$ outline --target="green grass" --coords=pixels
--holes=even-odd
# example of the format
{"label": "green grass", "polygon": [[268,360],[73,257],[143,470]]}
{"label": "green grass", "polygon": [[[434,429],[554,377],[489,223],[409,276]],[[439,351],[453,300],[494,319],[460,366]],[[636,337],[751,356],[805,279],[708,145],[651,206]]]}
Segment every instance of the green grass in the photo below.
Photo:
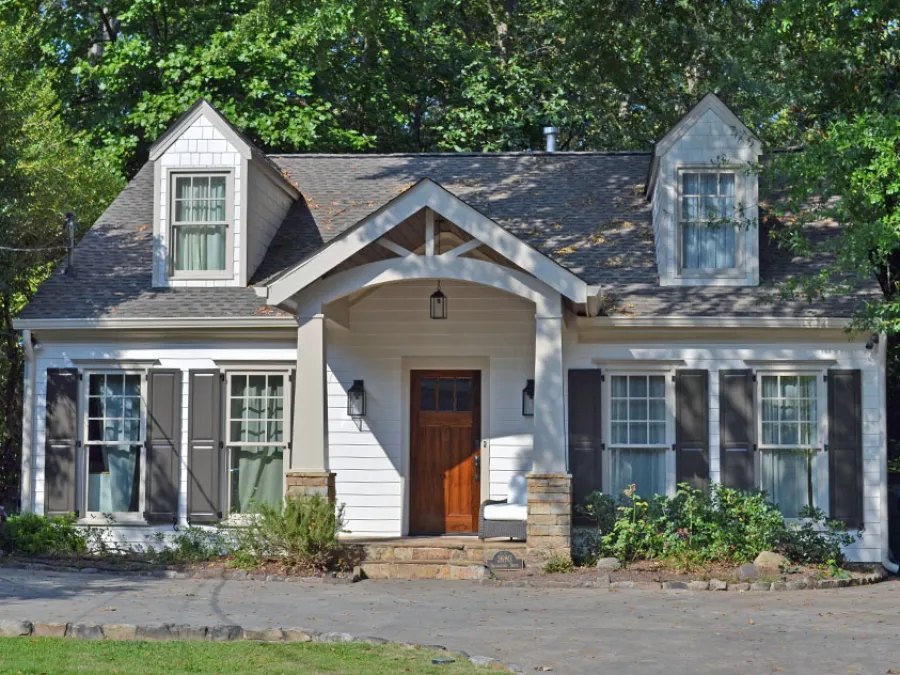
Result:
{"label": "green grass", "polygon": [[372,646],[363,644],[301,643],[288,644],[243,642],[237,643],[80,641],[62,638],[12,638],[0,640],[0,675],[55,675],[59,673],[97,673],[117,675],[176,675],[180,674],[213,675],[280,675],[289,673],[358,675],[383,675],[401,673],[462,675],[486,671],[460,659],[449,665],[432,665],[431,658],[445,655],[423,649],[410,649],[396,645]]}

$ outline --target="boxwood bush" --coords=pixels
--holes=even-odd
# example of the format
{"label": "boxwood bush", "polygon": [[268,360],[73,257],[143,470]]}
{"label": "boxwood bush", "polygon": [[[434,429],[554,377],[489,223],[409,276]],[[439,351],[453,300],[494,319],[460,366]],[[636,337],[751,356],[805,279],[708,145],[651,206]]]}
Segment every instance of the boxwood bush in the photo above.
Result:
{"label": "boxwood bush", "polygon": [[27,513],[10,516],[0,525],[0,550],[8,554],[44,556],[58,556],[62,557],[80,555],[87,552],[88,546],[84,531],[75,526],[76,519],[74,515],[48,517]]}

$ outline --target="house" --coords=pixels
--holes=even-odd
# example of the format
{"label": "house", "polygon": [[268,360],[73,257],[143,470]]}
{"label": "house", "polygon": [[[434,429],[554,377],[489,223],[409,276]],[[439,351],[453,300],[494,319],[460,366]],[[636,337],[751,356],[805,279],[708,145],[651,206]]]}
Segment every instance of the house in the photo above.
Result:
{"label": "house", "polygon": [[[143,541],[147,532],[171,532],[174,526],[228,523],[256,502],[304,492],[328,493],[343,504],[351,538],[476,532],[481,502],[504,497],[516,477],[527,477],[527,547],[532,555],[570,550],[574,504],[595,490],[674,494],[678,483],[765,489],[789,518],[810,501],[861,533],[847,554],[857,561],[880,562],[887,553],[884,339],[845,332],[850,316],[878,288],[863,282],[855,293],[814,301],[778,298],[778,283],[819,270],[823,261],[801,259],[775,247],[760,226],[758,176],[752,169],[764,152],[759,141],[719,99],[709,94],[649,152],[571,152],[363,155],[264,155],[204,100],[191,107],[152,147],[149,160],[74,250],[74,274],[57,273],[44,283],[17,321],[27,351],[22,508],[40,514],[75,512],[84,523],[107,521],[122,540]],[[835,233],[823,222],[820,237]]]}

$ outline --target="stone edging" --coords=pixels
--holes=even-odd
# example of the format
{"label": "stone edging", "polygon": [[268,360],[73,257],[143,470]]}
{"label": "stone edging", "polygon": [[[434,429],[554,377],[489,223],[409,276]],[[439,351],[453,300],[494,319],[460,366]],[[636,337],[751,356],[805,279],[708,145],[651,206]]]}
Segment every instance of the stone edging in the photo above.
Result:
{"label": "stone edging", "polygon": [[322,633],[302,628],[246,628],[236,625],[196,626],[184,624],[156,624],[146,625],[124,624],[48,623],[22,620],[0,620],[0,638],[29,637],[52,637],[88,640],[141,641],[189,641],[222,642],[247,641],[274,643],[301,643],[305,642],[344,643],[356,642],[371,645],[395,644],[411,649],[428,649],[445,653],[450,657],[468,661],[475,665],[507,672],[522,673],[522,668],[490,657],[470,655],[458,650],[450,650],[440,645],[423,645],[392,641],[376,637],[358,637],[344,632],[328,632]]}
{"label": "stone edging", "polygon": [[789,591],[821,589],[833,589],[874,584],[887,580],[888,574],[884,569],[879,568],[865,576],[848,579],[827,579],[817,580],[808,578],[802,581],[772,582],[753,581],[743,582],[728,582],[717,579],[708,580],[656,582],[650,581],[610,581],[609,574],[592,581],[541,580],[509,580],[497,579],[483,580],[481,584],[511,587],[546,588],[594,588],[612,591],[627,590],[671,590],[694,591]]}

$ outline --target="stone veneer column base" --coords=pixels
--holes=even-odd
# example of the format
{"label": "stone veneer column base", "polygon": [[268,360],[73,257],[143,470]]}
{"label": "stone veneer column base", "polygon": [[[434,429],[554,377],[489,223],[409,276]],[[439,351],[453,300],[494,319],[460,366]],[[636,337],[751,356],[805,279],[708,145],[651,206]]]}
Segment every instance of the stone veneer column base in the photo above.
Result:
{"label": "stone veneer column base", "polygon": [[286,476],[286,497],[292,497],[303,495],[319,494],[326,497],[332,501],[336,501],[335,474],[330,472],[307,472],[287,471]]}
{"label": "stone veneer column base", "polygon": [[527,534],[526,557],[533,562],[539,562],[555,555],[571,556],[572,498],[571,474],[529,474],[526,476],[528,493],[527,512]]}

